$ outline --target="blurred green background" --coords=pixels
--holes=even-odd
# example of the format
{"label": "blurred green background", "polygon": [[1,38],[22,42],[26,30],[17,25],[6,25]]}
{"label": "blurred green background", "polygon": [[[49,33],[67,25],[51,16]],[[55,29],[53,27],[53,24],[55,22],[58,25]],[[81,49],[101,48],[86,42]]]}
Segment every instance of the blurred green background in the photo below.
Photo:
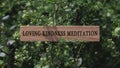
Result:
{"label": "blurred green background", "polygon": [[[1,33],[0,40],[0,68],[120,68],[120,16],[120,0],[0,0],[0,29]],[[79,26],[88,25],[95,25],[100,26],[100,42],[84,42],[80,41],[66,42],[63,40],[61,40],[57,42],[39,42],[41,41],[35,42],[21,42],[20,40],[20,36],[19,29],[20,31],[20,26],[24,26],[30,26],[34,25],[39,26],[63,25],[81,25]]]}

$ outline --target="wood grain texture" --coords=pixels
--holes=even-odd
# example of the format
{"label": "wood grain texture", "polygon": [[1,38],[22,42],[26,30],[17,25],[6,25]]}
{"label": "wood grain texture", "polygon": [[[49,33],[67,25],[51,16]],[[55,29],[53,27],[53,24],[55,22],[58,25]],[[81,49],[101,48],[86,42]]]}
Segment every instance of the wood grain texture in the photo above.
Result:
{"label": "wood grain texture", "polygon": [[100,30],[99,26],[21,26],[20,29],[20,40],[23,41],[58,41],[59,39],[63,39],[67,41],[79,41],[77,40],[84,41],[100,41]]}

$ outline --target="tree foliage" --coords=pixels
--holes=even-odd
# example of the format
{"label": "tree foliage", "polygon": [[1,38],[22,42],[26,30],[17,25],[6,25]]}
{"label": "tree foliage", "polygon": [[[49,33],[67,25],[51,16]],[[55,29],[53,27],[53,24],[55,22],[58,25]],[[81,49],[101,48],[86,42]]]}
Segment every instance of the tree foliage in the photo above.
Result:
{"label": "tree foliage", "polygon": [[[119,68],[120,62],[120,32],[120,7],[119,9],[120,4],[120,0],[1,0],[0,3],[0,29],[1,33],[0,40],[0,68]],[[100,42],[83,42],[79,41],[69,42],[65,42],[62,38],[60,41],[56,42],[21,42],[20,39],[20,34],[19,29],[20,31],[20,26],[24,26],[23,25],[29,26],[33,25],[37,26],[46,25],[44,26],[58,25],[82,25],[80,26],[89,25],[96,25],[100,26]]]}

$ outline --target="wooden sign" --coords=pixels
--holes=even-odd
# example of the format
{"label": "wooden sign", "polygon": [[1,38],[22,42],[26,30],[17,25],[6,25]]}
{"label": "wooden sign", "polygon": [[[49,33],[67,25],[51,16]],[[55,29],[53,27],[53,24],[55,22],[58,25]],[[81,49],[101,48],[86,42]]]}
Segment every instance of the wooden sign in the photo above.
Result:
{"label": "wooden sign", "polygon": [[100,41],[100,31],[99,26],[21,26],[20,29],[20,40],[23,41],[58,41],[59,39],[63,39],[67,41],[79,41],[77,40],[86,41]]}

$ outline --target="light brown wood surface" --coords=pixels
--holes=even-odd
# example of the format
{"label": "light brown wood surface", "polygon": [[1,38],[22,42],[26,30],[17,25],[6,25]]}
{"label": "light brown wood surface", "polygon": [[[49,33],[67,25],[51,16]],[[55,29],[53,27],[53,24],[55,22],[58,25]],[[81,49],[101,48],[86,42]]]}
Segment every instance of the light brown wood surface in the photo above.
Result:
{"label": "light brown wood surface", "polygon": [[67,41],[79,41],[77,40],[84,41],[100,41],[100,30],[99,26],[21,26],[20,29],[20,40],[23,41],[58,41],[59,39],[63,39]]}

